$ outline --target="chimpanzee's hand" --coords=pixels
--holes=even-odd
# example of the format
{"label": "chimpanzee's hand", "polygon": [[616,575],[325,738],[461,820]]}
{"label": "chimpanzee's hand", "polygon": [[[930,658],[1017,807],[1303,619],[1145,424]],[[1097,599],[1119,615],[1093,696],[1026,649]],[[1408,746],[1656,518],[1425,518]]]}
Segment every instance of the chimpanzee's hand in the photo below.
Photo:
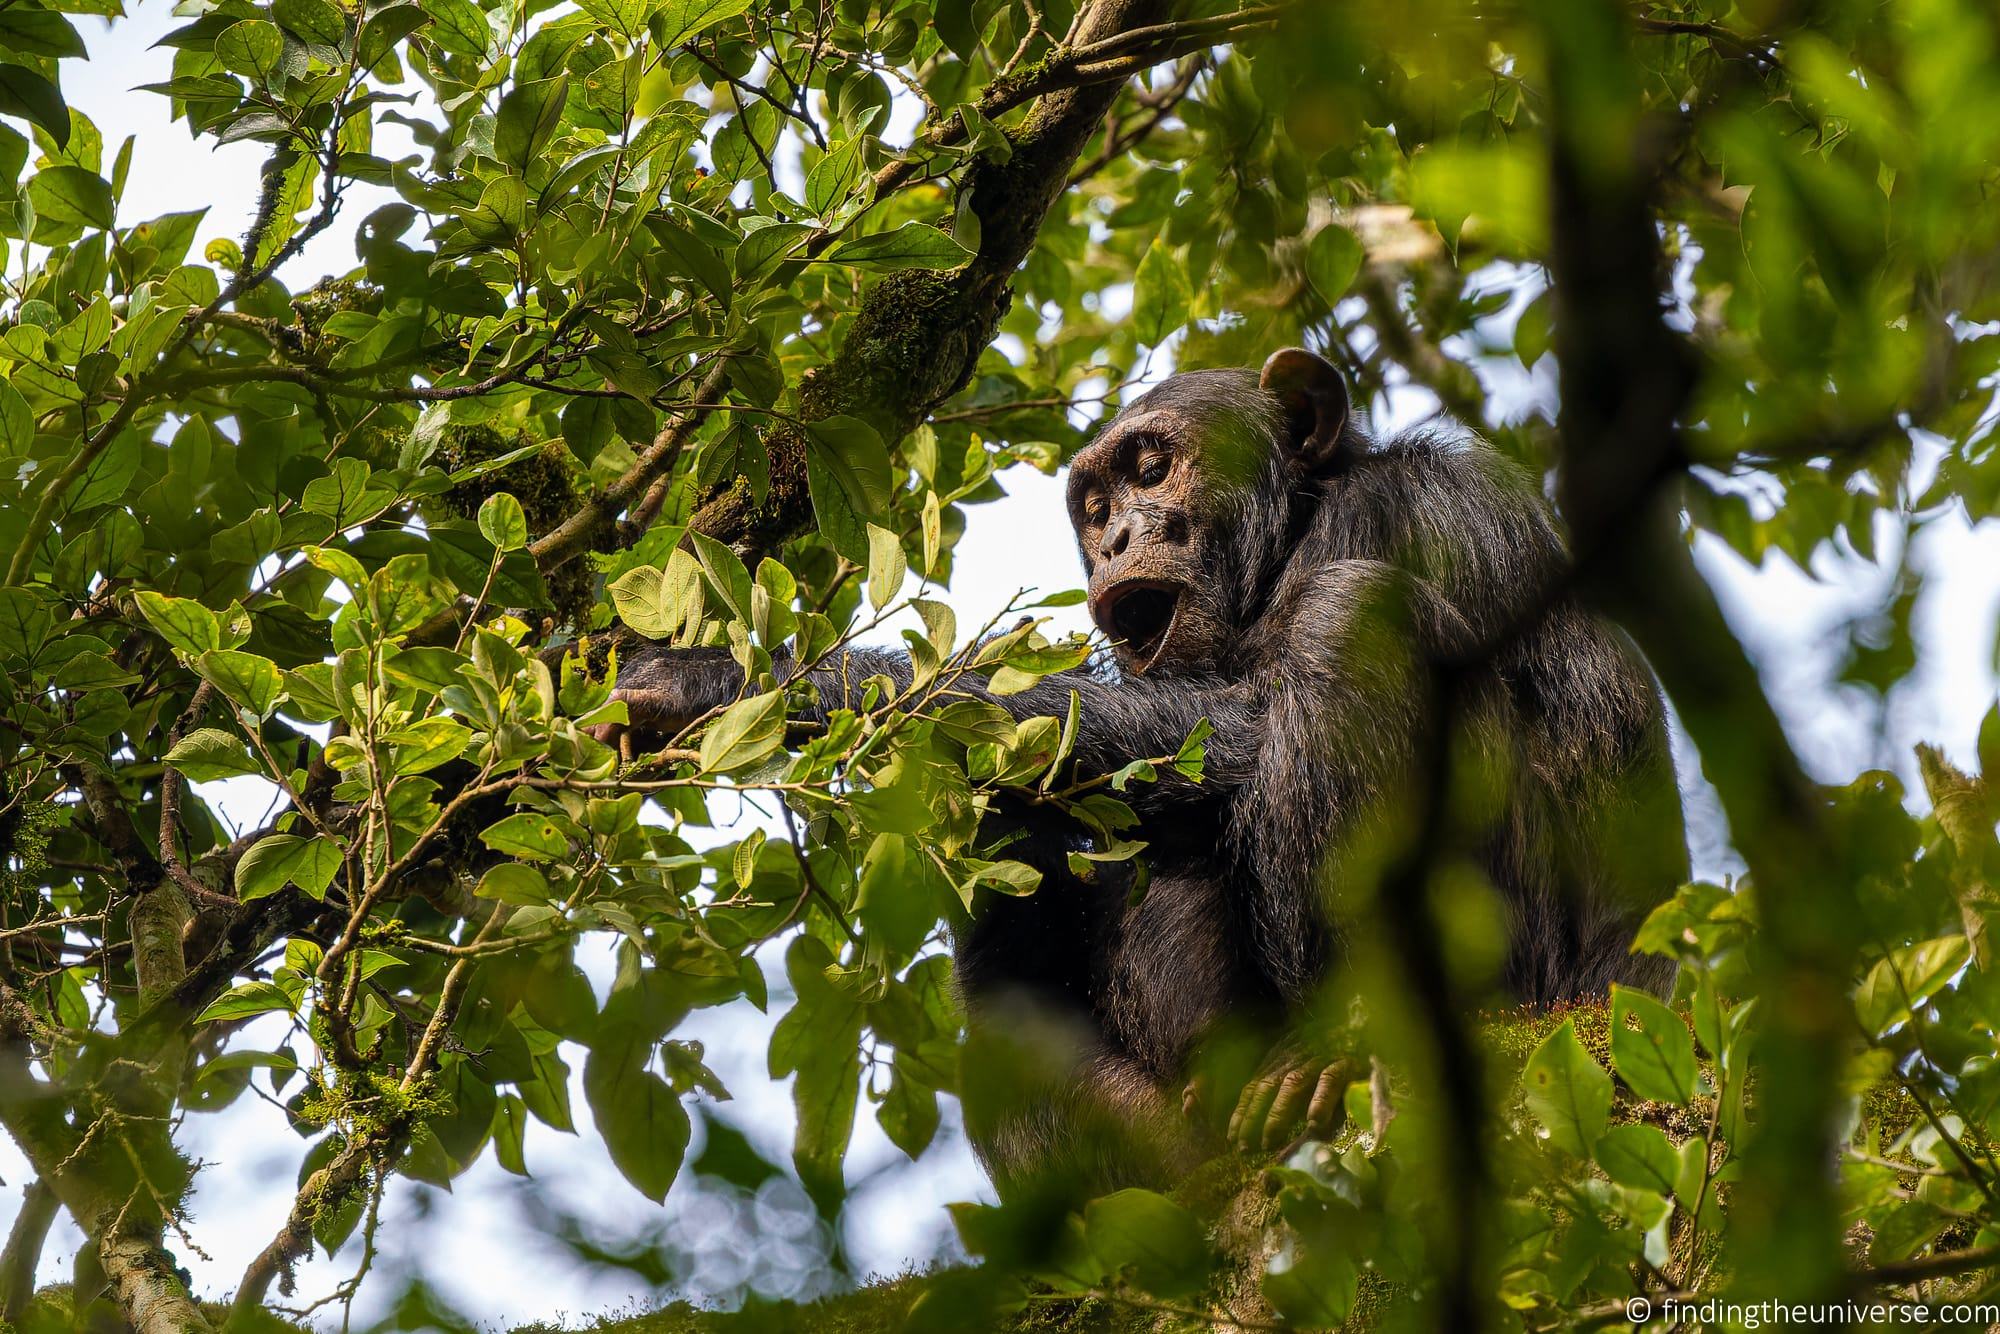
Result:
{"label": "chimpanzee's hand", "polygon": [[1288,1044],[1275,1050],[1237,1099],[1226,1133],[1230,1143],[1247,1152],[1275,1151],[1299,1139],[1327,1139],[1337,1132],[1345,1120],[1344,1096],[1349,1083],[1365,1074],[1366,1066],[1348,1060],[1321,1056]]}
{"label": "chimpanzee's hand", "polygon": [[742,681],[742,670],[726,650],[717,648],[676,649],[641,643],[622,659],[613,699],[626,703],[628,722],[593,726],[587,730],[596,739],[618,747],[627,757],[660,749],[691,724],[735,697]]}

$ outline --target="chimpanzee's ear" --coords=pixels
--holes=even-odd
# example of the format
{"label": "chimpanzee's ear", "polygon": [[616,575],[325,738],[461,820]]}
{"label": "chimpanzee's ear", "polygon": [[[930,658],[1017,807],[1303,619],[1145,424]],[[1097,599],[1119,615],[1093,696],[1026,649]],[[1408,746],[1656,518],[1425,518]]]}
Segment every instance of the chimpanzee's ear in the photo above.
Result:
{"label": "chimpanzee's ear", "polygon": [[1305,469],[1316,473],[1333,465],[1337,460],[1350,407],[1347,389],[1340,372],[1329,362],[1305,348],[1292,347],[1271,354],[1260,373],[1260,385],[1281,400],[1286,416],[1286,447]]}

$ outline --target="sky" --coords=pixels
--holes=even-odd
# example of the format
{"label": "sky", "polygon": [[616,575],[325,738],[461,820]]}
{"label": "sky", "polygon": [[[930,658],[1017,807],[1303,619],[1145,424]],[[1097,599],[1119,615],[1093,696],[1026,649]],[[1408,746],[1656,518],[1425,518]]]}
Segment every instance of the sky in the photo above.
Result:
{"label": "sky", "polygon": [[[525,1148],[533,1185],[504,1174],[488,1155],[445,1195],[429,1186],[399,1181],[385,1203],[382,1256],[355,1316],[365,1322],[397,1288],[393,1275],[421,1267],[460,1310],[496,1329],[539,1319],[584,1323],[591,1315],[654,1304],[664,1293],[630,1272],[585,1265],[551,1238],[565,1216],[601,1239],[650,1235],[687,1258],[689,1296],[725,1299],[752,1278],[766,1284],[812,1273],[828,1242],[793,1189],[775,1185],[754,1198],[676,1185],[662,1209],[625,1184],[593,1138],[578,1078],[572,1096],[582,1134],[564,1137],[531,1120]],[[1759,668],[1789,735],[1814,778],[1843,783],[1867,768],[1892,767],[1914,782],[1911,746],[1938,742],[1959,764],[1972,765],[1978,725],[1995,698],[1995,628],[2000,609],[2000,523],[1973,528],[1950,513],[1927,523],[1915,537],[1910,559],[1925,581],[1912,624],[1920,647],[1917,670],[1885,700],[1836,682],[1846,624],[1885,603],[1904,538],[1883,518],[1882,565],[1826,549],[1804,571],[1779,555],[1754,568],[1710,538],[1697,539],[1696,559]],[[168,77],[168,52],[150,45],[179,22],[161,0],[145,0],[111,31],[82,18],[92,59],[64,66],[65,93],[104,133],[107,161],[127,133],[140,136],[118,221],[123,225],[205,204],[211,209],[196,243],[241,234],[252,212],[263,147],[246,142],[215,149],[167,120],[165,98],[133,89]],[[202,1295],[221,1298],[277,1229],[285,1211],[304,1146],[262,1100],[246,1096],[218,1115],[190,1115],[183,1139],[202,1162],[189,1230],[209,1254],[180,1253]],[[854,1193],[843,1240],[858,1274],[888,1273],[954,1253],[945,1203],[991,1196],[949,1106],[936,1144],[913,1164],[888,1142],[864,1106],[848,1166]],[[1061,480],[1018,467],[1003,476],[1007,499],[971,511],[950,595],[962,625],[983,623],[1024,587],[1052,591],[1079,583],[1078,561],[1062,503]],[[740,1004],[698,1014],[676,1037],[702,1040],[708,1062],[735,1096],[726,1105],[695,1097],[697,1153],[703,1116],[722,1115],[775,1161],[790,1156],[789,1086],[766,1075],[764,1050],[771,1020],[788,1002],[776,953],[771,954],[772,1016]],[[1714,878],[1738,868],[1694,755],[1676,736],[1697,874]],[[336,224],[311,242],[283,274],[297,288],[353,265],[352,227],[388,194],[357,187]],[[1518,416],[1551,392],[1547,363],[1533,377],[1509,361],[1480,367],[1500,417]],[[1423,390],[1401,387],[1369,406],[1372,429],[1384,436],[1427,416],[1436,405]],[[332,1262],[319,1253],[300,1270],[300,1298],[320,1297],[353,1270],[353,1247]],[[10,1144],[0,1143],[0,1228],[11,1219],[25,1167]],[[64,1277],[81,1235],[64,1220],[44,1256],[44,1282]],[[254,788],[204,789],[236,820],[253,821],[268,803]],[[1086,629],[1080,608],[1058,613],[1057,629]],[[602,987],[609,974],[600,958],[589,962]],[[402,151],[385,132],[384,155]]]}

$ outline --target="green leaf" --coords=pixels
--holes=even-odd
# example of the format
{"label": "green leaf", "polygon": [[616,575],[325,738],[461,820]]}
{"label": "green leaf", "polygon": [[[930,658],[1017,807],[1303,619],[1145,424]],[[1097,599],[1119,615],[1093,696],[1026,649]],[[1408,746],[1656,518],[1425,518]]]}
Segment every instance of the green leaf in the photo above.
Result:
{"label": "green leaf", "polygon": [[472,730],[449,718],[431,717],[387,734],[383,739],[396,748],[390,766],[390,774],[397,777],[422,773],[457,758],[472,738]]}
{"label": "green leaf", "polygon": [[286,1051],[270,1052],[251,1050],[227,1052],[203,1063],[194,1077],[199,1082],[234,1071],[265,1069],[284,1071],[298,1071],[297,1059]]}
{"label": "green leaf", "polygon": [[[699,283],[727,311],[733,298],[733,272],[728,256],[719,248],[673,217],[656,217],[649,220],[648,229],[661,246],[662,255],[671,271]],[[732,250],[738,243],[732,238],[729,245]]]}
{"label": "green leaf", "polygon": [[275,893],[289,883],[294,883],[316,900],[323,900],[326,890],[341,864],[340,850],[329,838],[280,834],[267,837],[251,847],[238,862],[235,873],[235,885],[238,899],[247,902]]}
{"label": "green leaf", "polygon": [[963,103],[956,109],[965,128],[965,145],[968,151],[997,165],[1005,165],[1012,158],[1013,144],[1004,131],[981,111],[975,103]]}
{"label": "green leaf", "polygon": [[276,24],[256,19],[247,19],[235,23],[221,32],[215,40],[215,55],[225,68],[262,84],[268,84],[282,67],[284,42],[283,36]]}
{"label": "green leaf", "polygon": [[1193,297],[1184,262],[1175,256],[1163,240],[1155,239],[1137,267],[1135,278],[1133,322],[1138,341],[1155,348],[1187,323]]}
{"label": "green leaf", "polygon": [[821,450],[809,450],[806,457],[808,489],[818,530],[841,556],[866,569],[869,556],[867,526],[858,516],[841,480],[841,475]]}
{"label": "green leaf", "polygon": [[1552,290],[1546,289],[1525,306],[1517,319],[1514,330],[1514,349],[1523,366],[1531,369],[1550,348],[1552,339]]}
{"label": "green leaf", "polygon": [[1667,1195],[1674,1193],[1681,1165],[1678,1153],[1661,1130],[1649,1124],[1637,1123],[1611,1127],[1599,1138],[1594,1151],[1595,1161],[1613,1181],[1623,1185]]}
{"label": "green leaf", "polygon": [[651,20],[653,36],[661,46],[670,49],[684,45],[713,26],[748,11],[753,0],[666,0]]}
{"label": "green leaf", "polygon": [[541,872],[533,867],[519,862],[503,862],[489,869],[481,879],[475,891],[477,896],[520,906],[547,906],[552,896],[550,886]]}
{"label": "green leaf", "polygon": [[425,34],[445,50],[483,61],[491,56],[494,44],[493,30],[484,12],[469,0],[421,0],[422,8],[434,19]]}
{"label": "green leaf", "polygon": [[1686,1024],[1670,1009],[1643,991],[1614,984],[1611,990],[1612,1013],[1610,1049],[1613,1067],[1638,1097],[1684,1106],[1698,1091],[1699,1077],[1692,1037]]}
{"label": "green leaf", "polygon": [[772,691],[734,703],[704,731],[700,751],[702,769],[715,773],[729,773],[747,768],[763,760],[779,748],[783,739],[786,716],[782,691]]}
{"label": "green leaf", "polygon": [[1575,1157],[1587,1158],[1604,1129],[1613,1097],[1612,1078],[1594,1061],[1575,1034],[1574,1019],[1567,1019],[1530,1054],[1521,1079],[1529,1110],[1544,1127],[1552,1144]]}
{"label": "green leaf", "polygon": [[197,658],[222,644],[222,623],[216,614],[192,598],[172,598],[143,587],[135,598],[141,614],[161,638],[191,658]]}
{"label": "green leaf", "polygon": [[903,959],[913,954],[936,924],[936,912],[921,891],[925,880],[909,864],[913,860],[907,839],[895,834],[885,833],[876,835],[864,858],[858,884],[856,908],[866,931]]}
{"label": "green leaf", "polygon": [[874,428],[861,420],[840,414],[807,424],[810,442],[818,447],[813,454],[823,460],[849,506],[861,517],[879,516],[887,511],[892,490],[892,467],[886,446]]}
{"label": "green leaf", "polygon": [[737,280],[749,290],[755,290],[762,280],[769,277],[794,255],[798,248],[812,233],[813,229],[805,224],[778,223],[751,231],[737,248],[734,263]]}
{"label": "green leaf", "polygon": [[525,1177],[530,1175],[525,1163],[524,1141],[527,1110],[522,1098],[513,1094],[505,1094],[497,1099],[491,1129],[496,1161],[508,1172]]}
{"label": "green leaf", "polygon": [[504,855],[532,861],[548,861],[565,857],[569,850],[569,842],[563,830],[548,816],[539,812],[523,811],[507,816],[481,831],[480,838],[487,846]]}
{"label": "green leaf", "polygon": [[57,59],[83,56],[87,53],[83,41],[72,24],[57,13],[17,5],[0,11],[0,49]]}
{"label": "green leaf", "polygon": [[974,12],[974,0],[937,0],[934,10],[934,20],[939,36],[946,46],[963,61],[971,63],[983,39],[983,31]]}
{"label": "green leaf", "polygon": [[282,693],[283,677],[275,663],[261,655],[237,650],[217,649],[202,653],[197,661],[198,670],[233,702],[261,717],[269,715]]}
{"label": "green leaf", "polygon": [[273,983],[262,981],[250,981],[239,984],[213,1002],[194,1018],[195,1024],[246,1018],[276,1010],[296,1012],[297,1006],[291,995]]}
{"label": "green leaf", "polygon": [[904,581],[907,564],[900,541],[895,533],[873,524],[868,524],[867,595],[871,606],[879,612],[894,600]]}
{"label": "green leaf", "polygon": [[1043,878],[1043,872],[1018,861],[1006,860],[994,862],[985,862],[969,859],[966,864],[972,873],[974,883],[1013,896],[1025,896],[1038,890]]}
{"label": "green leaf", "polygon": [[726,545],[691,529],[686,535],[704,572],[731,619],[750,621],[752,580],[740,557]]}
{"label": "green leaf", "polygon": [[1129,1276],[1140,1289],[1158,1297],[1175,1297],[1197,1291],[1205,1281],[1213,1259],[1202,1228],[1192,1213],[1158,1193],[1130,1187],[1089,1202],[1085,1212],[1084,1229],[1087,1246],[1109,1273]]}
{"label": "green leaf", "polygon": [[826,1203],[837,1199],[842,1187],[840,1168],[852,1133],[861,1068],[858,1044],[863,1011],[855,996],[828,977],[835,965],[825,943],[809,935],[795,936],[786,956],[786,973],[799,1000],[773,1028],[768,1053],[768,1066],[773,1079],[796,1073],[793,1088],[796,1128],[794,1163],[813,1198]]}
{"label": "green leaf", "polygon": [[450,593],[431,575],[428,558],[421,553],[410,552],[393,557],[369,578],[363,603],[383,636],[395,636],[414,628],[448,603]]}
{"label": "green leaf", "polygon": [[821,157],[807,176],[805,202],[815,216],[824,219],[832,215],[860,178],[863,164],[860,138],[851,138]]}
{"label": "green leaf", "polygon": [[464,655],[449,649],[434,647],[405,647],[391,655],[385,655],[383,671],[391,680],[436,693],[454,685],[462,685],[465,679],[459,670],[470,662]]}
{"label": "green leaf", "polygon": [[279,25],[304,41],[330,47],[338,47],[347,36],[347,22],[342,13],[324,0],[273,0],[273,14]]}
{"label": "green leaf", "polygon": [[1548,170],[1522,136],[1489,147],[1443,142],[1428,145],[1410,157],[1410,198],[1420,215],[1434,219],[1447,236],[1455,235],[1468,218],[1477,218],[1479,231],[1507,255],[1527,256],[1542,253],[1548,244]]}
{"label": "green leaf", "polygon": [[48,132],[60,150],[67,147],[70,136],[70,113],[56,85],[31,69],[12,63],[0,63],[0,114],[20,117]]}
{"label": "green leaf", "polygon": [[822,258],[827,261],[875,272],[891,272],[908,269],[937,269],[954,268],[972,259],[973,253],[947,234],[927,224],[908,222],[893,231],[854,238],[835,245]]}
{"label": "green leaf", "polygon": [[[109,229],[113,225],[114,205],[110,184],[95,173],[73,165],[59,165],[46,168],[30,180],[27,196],[41,217],[61,224]],[[0,65],[0,77],[10,67]],[[0,110],[4,110],[4,96],[0,96]]]}
{"label": "green leaf", "polygon": [[11,384],[0,381],[0,458],[17,457],[27,454],[32,447],[35,430],[34,416],[25,399]]}
{"label": "green leaf", "polygon": [[503,491],[490,496],[480,507],[477,518],[479,531],[501,552],[524,548],[527,544],[528,534],[524,510],[519,500],[511,494]]}
{"label": "green leaf", "polygon": [[1914,1008],[1928,1000],[1971,960],[1971,942],[1962,934],[1933,939],[1897,949],[1873,965],[1856,993],[1855,1007],[1863,1028],[1877,1036],[1910,1019]]}
{"label": "green leaf", "polygon": [[1339,301],[1346,293],[1359,273],[1365,258],[1364,246],[1355,233],[1338,224],[1328,224],[1320,228],[1309,240],[1306,251],[1306,267],[1308,277],[1321,296],[1330,304]]}
{"label": "green leaf", "polygon": [[793,606],[797,593],[796,579],[785,566],[767,557],[760,561],[752,594],[752,626],[761,644],[768,648],[774,648],[792,635],[799,624]]}
{"label": "green leaf", "polygon": [[245,743],[230,733],[214,728],[200,728],[186,736],[166,754],[165,762],[175,767],[191,782],[206,782],[233,776],[263,773],[262,765],[251,756]]}
{"label": "green leaf", "polygon": [[579,0],[579,8],[605,26],[610,28],[629,39],[636,39],[644,33],[648,20],[656,9],[660,7],[661,0]]}
{"label": "green leaf", "polygon": [[496,118],[494,136],[494,152],[500,162],[524,173],[553,136],[560,123],[568,86],[568,75],[564,74],[552,78],[519,84],[502,99]]}
{"label": "green leaf", "polygon": [[331,476],[312,479],[303,489],[301,503],[307,511],[325,515],[332,519],[336,529],[349,528],[375,516],[396,499],[396,488],[373,473],[365,461],[351,458],[335,460]]}
{"label": "green leaf", "polygon": [[908,1071],[906,1062],[899,1051],[893,1062],[891,1084],[877,1111],[877,1118],[889,1140],[913,1159],[918,1158],[934,1139],[940,1120],[937,1090],[915,1078]]}
{"label": "green leaf", "polygon": [[681,1167],[691,1129],[686,1110],[665,1081],[642,1066],[593,1050],[585,1062],[584,1089],[594,1120],[615,1165],[634,1187],[657,1204],[662,1201]]}
{"label": "green leaf", "polygon": [[431,20],[419,5],[410,3],[394,3],[375,10],[365,18],[357,44],[357,63],[362,71],[370,71],[409,36]]}
{"label": "green leaf", "polygon": [[670,639],[700,620],[705,605],[698,560],[684,550],[677,549],[670,555],[667,567],[640,566],[626,572],[606,587],[620,619],[641,635],[656,639]]}
{"label": "green leaf", "polygon": [[354,596],[361,596],[367,587],[368,577],[365,569],[353,555],[343,549],[306,545],[301,551],[310,564],[343,583]]}

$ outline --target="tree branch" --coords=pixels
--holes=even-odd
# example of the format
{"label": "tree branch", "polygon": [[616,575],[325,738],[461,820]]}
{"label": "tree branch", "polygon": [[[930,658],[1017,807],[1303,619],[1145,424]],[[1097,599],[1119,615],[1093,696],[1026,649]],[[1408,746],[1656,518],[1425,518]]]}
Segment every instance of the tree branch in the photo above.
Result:
{"label": "tree branch", "polygon": [[212,1328],[177,1276],[169,1256],[154,1238],[121,1226],[98,1241],[98,1259],[122,1309],[137,1334],[208,1334]]}
{"label": "tree branch", "polygon": [[[989,121],[1040,97],[1106,82],[1120,82],[1174,57],[1217,45],[1228,36],[1272,26],[1291,6],[1271,5],[1177,23],[1137,23],[1129,28],[1121,26],[1132,8],[1129,0],[1117,0],[1079,13],[1078,24],[1086,26],[1083,34],[1104,33],[1098,39],[1060,47],[1043,61],[1019,73],[996,78],[982,97],[978,108]],[[897,190],[915,175],[928,152],[964,141],[964,121],[955,116],[931,125],[903,157],[879,170],[875,178],[878,198]],[[1145,17],[1165,12],[1165,5],[1151,4]]]}
{"label": "tree branch", "polygon": [[1561,501],[1575,541],[1582,594],[1625,626],[1649,658],[1702,756],[1754,881],[1770,962],[1757,981],[1769,999],[1761,1048],[1775,1076],[1763,1080],[1764,1123],[1748,1153],[1759,1162],[1737,1189],[1736,1230],[1793,1274],[1800,1299],[1837,1291],[1842,1283],[1840,1213],[1825,1163],[1831,1160],[1848,1010],[1844,997],[1851,924],[1860,918],[1841,836],[1821,795],[1805,775],[1751,663],[1696,568],[1680,529],[1678,495],[1661,483],[1682,473],[1689,458],[1677,423],[1695,381],[1687,347],[1663,324],[1665,267],[1651,204],[1666,137],[1639,114],[1627,25],[1611,6],[1580,6],[1541,24],[1550,52],[1552,254],[1560,383]]}
{"label": "tree branch", "polygon": [[260,1310],[272,1284],[292,1269],[311,1249],[313,1220],[325,1209],[337,1208],[364,1180],[376,1136],[360,1136],[350,1140],[336,1156],[312,1174],[298,1192],[287,1219],[270,1243],[247,1265],[231,1303],[228,1328],[243,1325],[250,1314]]}
{"label": "tree branch", "polygon": [[[656,480],[669,474],[686,443],[705,416],[703,408],[683,409],[679,419],[660,432],[648,449],[617,479],[591,496],[575,514],[528,547],[542,570],[549,571],[584,550],[612,526],[620,512]],[[695,390],[697,404],[720,398],[727,386],[727,360],[719,359],[708,371]]]}
{"label": "tree branch", "polygon": [[1471,428],[1485,425],[1486,396],[1473,368],[1446,355],[1436,343],[1419,331],[1400,306],[1396,275],[1375,264],[1365,264],[1355,287],[1366,303],[1380,347],[1392,360],[1404,367],[1415,382],[1435,394],[1446,411]]}
{"label": "tree branch", "polygon": [[1153,132],[1184,100],[1208,62],[1205,54],[1198,54],[1185,60],[1171,83],[1156,93],[1136,96],[1144,111],[1132,125],[1123,125],[1114,113],[1107,121],[1100,150],[1072,171],[1068,184],[1071,189],[1078,186],[1121,158]]}
{"label": "tree branch", "polygon": [[59,1202],[53,1189],[42,1179],[34,1179],[24,1187],[21,1209],[8,1236],[4,1250],[0,1250],[0,1321],[19,1325],[35,1292],[35,1281],[39,1260],[49,1232],[59,1211]]}

